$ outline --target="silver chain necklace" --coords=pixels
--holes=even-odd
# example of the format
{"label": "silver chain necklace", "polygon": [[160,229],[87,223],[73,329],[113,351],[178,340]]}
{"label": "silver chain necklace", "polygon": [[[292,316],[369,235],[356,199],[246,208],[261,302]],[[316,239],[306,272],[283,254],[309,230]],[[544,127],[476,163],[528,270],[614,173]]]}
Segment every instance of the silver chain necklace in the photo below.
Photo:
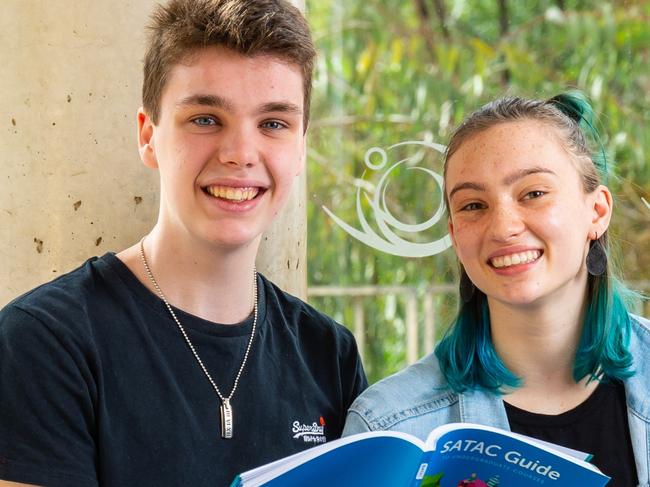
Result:
{"label": "silver chain necklace", "polygon": [[251,333],[243,359],[234,381],[233,387],[228,397],[224,397],[203,363],[185,330],[155,279],[146,259],[145,255],[143,242],[145,237],[140,240],[140,251],[141,259],[149,279],[167,308],[199,365],[221,401],[220,411],[221,423],[221,434],[222,438],[229,439],[233,438],[233,413],[232,406],[230,402],[236,390],[242,373],[246,364],[255,334],[258,316],[258,296],[257,275],[256,268],[253,269],[254,285],[254,316]]}

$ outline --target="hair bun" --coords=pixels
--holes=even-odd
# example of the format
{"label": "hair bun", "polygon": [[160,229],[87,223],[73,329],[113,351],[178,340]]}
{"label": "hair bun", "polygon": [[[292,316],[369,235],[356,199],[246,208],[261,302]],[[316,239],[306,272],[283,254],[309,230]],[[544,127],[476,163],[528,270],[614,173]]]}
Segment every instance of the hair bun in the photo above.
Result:
{"label": "hair bun", "polygon": [[569,92],[559,94],[549,99],[547,102],[560,110],[564,114],[573,120],[574,120],[579,126],[583,119],[588,123],[591,121],[584,115],[591,112],[590,107],[586,99],[578,93],[573,93]]}

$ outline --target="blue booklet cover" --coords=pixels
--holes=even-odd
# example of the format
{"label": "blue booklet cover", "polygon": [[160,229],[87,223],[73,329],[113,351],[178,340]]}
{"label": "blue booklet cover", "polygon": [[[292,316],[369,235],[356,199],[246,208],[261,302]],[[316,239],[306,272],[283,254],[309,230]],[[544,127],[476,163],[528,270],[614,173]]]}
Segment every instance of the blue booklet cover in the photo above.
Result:
{"label": "blue booklet cover", "polygon": [[283,487],[305,486],[320,487],[386,486],[395,487],[517,487],[528,485],[562,487],[597,487],[606,485],[609,478],[588,462],[589,455],[495,428],[467,423],[454,423],[434,429],[425,442],[405,433],[393,432],[371,432],[351,436],[321,445],[238,475],[230,487],[250,487],[254,486]]}

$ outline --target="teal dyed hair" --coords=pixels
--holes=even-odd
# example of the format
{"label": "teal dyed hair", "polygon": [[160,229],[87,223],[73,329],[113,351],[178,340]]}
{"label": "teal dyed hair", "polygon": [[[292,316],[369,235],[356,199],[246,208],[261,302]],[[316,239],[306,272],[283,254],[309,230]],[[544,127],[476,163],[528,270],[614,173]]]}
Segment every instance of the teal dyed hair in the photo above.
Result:
{"label": "teal dyed hair", "polygon": [[[583,134],[587,136],[582,138],[579,143],[578,151],[582,153],[584,147],[584,154],[589,156],[593,164],[598,171],[602,181],[606,182],[609,177],[609,173],[605,148],[598,131],[595,126],[596,123],[594,111],[585,96],[580,91],[572,91],[566,93],[560,94],[553,97],[546,102],[553,105],[568,117],[573,120],[580,130],[580,135]],[[597,145],[593,148],[589,148],[589,138]]]}
{"label": "teal dyed hair", "polygon": [[[453,134],[447,150],[445,162],[445,181],[448,161],[463,143],[474,135],[498,124],[526,120],[539,121],[555,128],[563,145],[577,160],[585,193],[593,192],[607,177],[608,170],[604,149],[595,126],[594,112],[586,99],[580,92],[571,92],[556,96],[548,100],[532,100],[520,98],[504,98],[491,102],[469,116]],[[586,377],[590,380],[622,380],[633,375],[631,354],[628,349],[631,324],[625,300],[628,292],[613,275],[612,259],[608,259],[608,267],[603,275],[588,277],[587,304],[582,332],[574,363],[573,375],[576,382]],[[498,356],[492,344],[487,297],[477,288],[469,302],[461,302],[458,315],[435,350],[442,371],[452,389],[457,392],[480,389],[500,393],[521,386],[521,380],[507,368]],[[608,236],[606,232],[598,238],[609,256]]]}
{"label": "teal dyed hair", "polygon": [[520,379],[509,370],[497,355],[491,340],[490,321],[486,296],[480,290],[476,289],[472,298],[469,302],[462,304],[456,319],[440,343],[436,346],[435,351],[442,371],[451,389],[457,392],[461,392],[468,389],[483,389],[498,393],[506,388],[514,388],[520,385]]}

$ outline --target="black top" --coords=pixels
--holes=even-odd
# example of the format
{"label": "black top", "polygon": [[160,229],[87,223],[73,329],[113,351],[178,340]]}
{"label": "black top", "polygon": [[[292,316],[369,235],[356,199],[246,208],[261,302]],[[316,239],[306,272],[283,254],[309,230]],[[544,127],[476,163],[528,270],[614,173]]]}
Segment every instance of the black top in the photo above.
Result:
{"label": "black top", "polygon": [[[0,312],[0,478],[51,487],[112,486],[228,486],[235,474],[340,436],[349,405],[367,384],[351,332],[259,276],[259,327],[232,403],[234,422],[234,439],[221,439],[218,397],[195,360],[162,301],[139,282],[126,266],[111,253],[88,261],[82,267],[18,298]],[[229,395],[252,328],[252,317],[238,325],[218,325],[176,309],[177,315],[210,373],[224,395]]]}
{"label": "black top", "polygon": [[638,485],[636,470],[628,424],[626,402],[624,387],[619,381],[615,383],[601,383],[586,401],[573,409],[558,415],[535,414],[505,403],[506,412],[512,431],[570,448],[592,454],[591,462],[612,479],[606,486],[611,487],[633,487]]}

